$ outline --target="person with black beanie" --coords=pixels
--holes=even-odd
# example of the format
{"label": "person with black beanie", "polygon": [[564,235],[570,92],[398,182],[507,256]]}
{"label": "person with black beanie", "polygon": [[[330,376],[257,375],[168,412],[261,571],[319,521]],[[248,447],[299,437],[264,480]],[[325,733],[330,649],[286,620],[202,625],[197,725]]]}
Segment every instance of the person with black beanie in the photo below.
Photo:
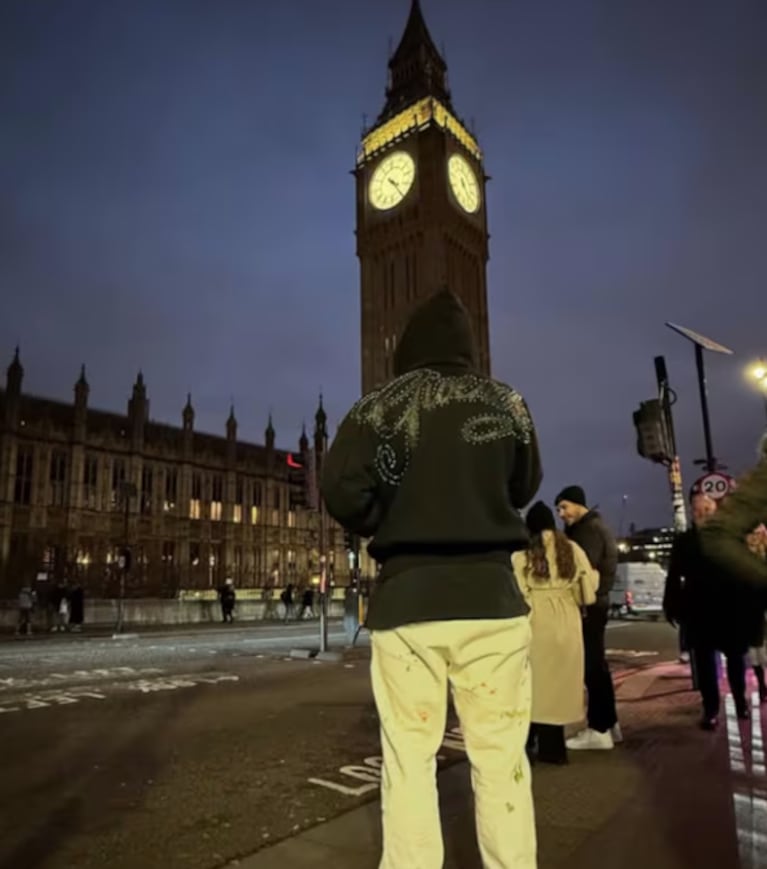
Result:
{"label": "person with black beanie", "polygon": [[609,596],[614,583],[617,570],[617,546],[613,535],[598,512],[588,509],[585,492],[581,486],[571,485],[561,491],[555,501],[558,514],[564,523],[567,536],[584,550],[592,566],[600,574],[596,601],[585,609],[583,632],[585,655],[585,682],[588,696],[587,728],[567,742],[568,749],[576,750],[608,750],[623,739],[618,722],[614,688],[606,656],[605,639],[609,610]]}

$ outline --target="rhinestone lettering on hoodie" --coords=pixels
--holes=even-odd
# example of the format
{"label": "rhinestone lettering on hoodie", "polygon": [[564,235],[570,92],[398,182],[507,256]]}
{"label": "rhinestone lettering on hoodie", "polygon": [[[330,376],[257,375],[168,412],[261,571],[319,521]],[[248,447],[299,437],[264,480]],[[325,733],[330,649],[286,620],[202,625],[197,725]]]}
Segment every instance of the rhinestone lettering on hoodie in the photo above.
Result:
{"label": "rhinestone lettering on hoodie", "polygon": [[511,437],[529,445],[533,434],[533,424],[524,400],[515,390],[494,380],[470,374],[458,376],[444,376],[431,369],[420,369],[404,375],[361,399],[351,411],[350,416],[357,424],[371,427],[380,440],[376,453],[375,466],[384,483],[399,485],[409,464],[409,457],[419,442],[422,414],[458,403],[484,405],[484,409],[468,418],[461,427],[460,435],[465,444],[480,445]]}

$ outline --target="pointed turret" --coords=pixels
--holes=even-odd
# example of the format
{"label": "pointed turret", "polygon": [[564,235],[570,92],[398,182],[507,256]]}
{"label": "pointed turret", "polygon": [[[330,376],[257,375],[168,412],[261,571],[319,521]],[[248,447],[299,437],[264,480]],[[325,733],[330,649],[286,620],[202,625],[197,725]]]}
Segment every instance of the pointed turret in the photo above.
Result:
{"label": "pointed turret", "polygon": [[271,411],[269,414],[267,427],[265,431],[265,443],[267,450],[273,450],[275,443],[275,430],[273,424]]}
{"label": "pointed turret", "polygon": [[85,364],[81,366],[80,375],[74,386],[74,435],[76,441],[82,441],[85,435],[87,419],[87,412],[89,393],[89,385],[86,378]]}
{"label": "pointed turret", "polygon": [[303,423],[301,436],[299,440],[299,449],[302,454],[305,454],[309,449],[309,442],[306,430],[306,425],[307,424]]}
{"label": "pointed turret", "polygon": [[182,412],[182,416],[183,428],[185,432],[191,432],[194,426],[195,414],[191,399],[191,393],[188,393],[187,400]]}
{"label": "pointed turret", "polygon": [[324,409],[323,402],[323,396],[320,392],[318,407],[315,417],[315,433],[327,434],[327,415]]}
{"label": "pointed turret", "polygon": [[21,388],[23,379],[24,371],[20,361],[20,351],[17,345],[12,361],[7,370],[6,391],[10,396],[19,396],[21,392]]}
{"label": "pointed turret", "polygon": [[327,445],[327,415],[324,409],[322,392],[320,394],[318,408],[315,415],[314,442],[315,451],[318,456],[324,453]]}
{"label": "pointed turret", "polygon": [[226,424],[227,437],[231,440],[236,440],[237,434],[237,421],[235,415],[234,405],[233,402],[230,406],[230,412]]}
{"label": "pointed turret", "polygon": [[226,430],[227,446],[226,450],[227,460],[230,466],[234,465],[236,461],[238,424],[235,415],[234,404],[232,400],[230,407],[230,412],[226,422]]}
{"label": "pointed turret", "polygon": [[143,374],[139,371],[133,387],[131,399],[128,404],[128,415],[131,426],[131,434],[134,447],[138,448],[143,440],[144,432],[144,428],[148,420],[149,408]]}
{"label": "pointed turret", "polygon": [[422,98],[433,97],[452,111],[451,98],[447,83],[447,65],[432,39],[423,16],[419,0],[412,0],[410,12],[401,40],[389,61],[389,83],[386,93],[386,103],[378,122],[386,120]]}
{"label": "pointed turret", "polygon": [[75,400],[76,406],[87,406],[87,402],[89,394],[89,385],[86,376],[85,364],[82,364],[79,377],[74,386]]}

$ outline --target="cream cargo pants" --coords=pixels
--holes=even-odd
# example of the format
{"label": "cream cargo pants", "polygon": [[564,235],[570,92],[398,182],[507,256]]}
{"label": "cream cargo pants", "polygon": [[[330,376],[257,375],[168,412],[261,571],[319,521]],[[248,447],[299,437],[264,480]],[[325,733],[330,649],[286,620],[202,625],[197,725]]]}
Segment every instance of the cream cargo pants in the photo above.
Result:
{"label": "cream cargo pants", "polygon": [[383,759],[382,790],[383,854],[379,869],[442,869],[444,857],[436,780],[436,757],[443,739],[447,712],[447,688],[450,684],[470,762],[476,813],[477,837],[485,869],[536,869],[536,840],[530,770],[525,749],[530,720],[531,686],[529,663],[530,627],[527,617],[513,619],[445,621],[408,625],[398,629],[372,632],[372,683],[380,721]]}

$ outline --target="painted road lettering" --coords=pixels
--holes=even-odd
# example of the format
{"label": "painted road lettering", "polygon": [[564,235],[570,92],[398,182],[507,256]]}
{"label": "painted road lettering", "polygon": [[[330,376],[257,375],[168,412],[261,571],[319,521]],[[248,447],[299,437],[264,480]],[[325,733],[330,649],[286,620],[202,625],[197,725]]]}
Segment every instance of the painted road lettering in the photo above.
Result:
{"label": "painted road lettering", "polygon": [[47,687],[61,684],[66,681],[77,683],[99,681],[162,674],[163,670],[156,668],[115,667],[106,669],[77,670],[66,673],[55,672],[41,678],[21,678],[9,677],[0,679],[0,693],[6,693],[10,691],[20,691]]}
{"label": "painted road lettering", "polygon": [[[350,797],[360,797],[380,787],[381,771],[384,759],[380,756],[371,756],[365,758],[361,764],[353,764],[340,767],[338,771],[339,775],[364,783],[356,786],[348,783],[319,778],[308,778],[308,783],[329,789]],[[465,753],[465,744],[459,727],[448,729],[443,740],[442,747],[458,753]],[[446,756],[440,753],[438,760],[445,760]]]}
{"label": "painted road lettering", "polygon": [[[214,685],[224,682],[239,682],[239,676],[232,674],[166,675],[98,685],[97,689],[90,686],[75,686],[44,691],[25,692],[0,700],[0,713],[26,711],[75,704],[83,700],[107,700],[107,691],[111,694],[123,692],[138,692],[144,694],[195,687],[205,684]],[[77,675],[86,674],[91,677],[98,672],[97,680],[120,675],[157,674],[163,671],[155,668],[145,668],[137,671],[132,668],[116,668],[108,671],[77,671]],[[22,686],[27,687],[28,680],[17,680],[13,687],[17,689]],[[3,689],[7,694],[10,690],[10,686],[6,685]],[[37,680],[36,684],[42,682],[47,683],[47,680]],[[68,673],[67,678],[73,675]]]}

